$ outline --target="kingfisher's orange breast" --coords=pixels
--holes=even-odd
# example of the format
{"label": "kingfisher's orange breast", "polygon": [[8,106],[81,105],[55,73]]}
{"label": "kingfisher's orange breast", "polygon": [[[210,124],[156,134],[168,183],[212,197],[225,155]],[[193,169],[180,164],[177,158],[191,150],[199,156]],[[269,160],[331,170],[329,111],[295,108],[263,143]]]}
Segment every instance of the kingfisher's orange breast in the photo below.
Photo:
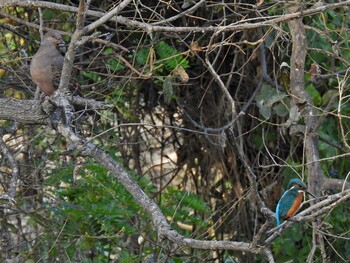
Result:
{"label": "kingfisher's orange breast", "polygon": [[287,214],[281,219],[286,219],[291,217],[296,213],[300,206],[303,200],[303,193],[298,193],[298,194],[294,202],[291,207],[288,211]]}

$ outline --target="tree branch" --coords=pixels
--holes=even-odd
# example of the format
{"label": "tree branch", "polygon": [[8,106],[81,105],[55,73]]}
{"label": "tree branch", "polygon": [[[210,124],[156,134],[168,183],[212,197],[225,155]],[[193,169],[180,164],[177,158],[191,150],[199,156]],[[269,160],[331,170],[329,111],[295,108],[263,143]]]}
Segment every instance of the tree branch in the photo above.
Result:
{"label": "tree branch", "polygon": [[108,169],[108,170],[128,191],[134,198],[136,202],[140,204],[147,212],[151,217],[153,224],[157,231],[160,239],[168,239],[180,246],[184,246],[201,249],[209,249],[213,250],[218,249],[222,249],[233,250],[257,254],[265,254],[271,263],[274,262],[271,251],[267,247],[253,246],[252,243],[229,241],[206,241],[187,238],[181,235],[170,227],[161,211],[155,202],[147,196],[137,183],[133,181],[121,165],[114,160],[105,152],[100,149],[95,145],[83,138],[76,135],[70,128],[63,124],[58,127],[59,132],[73,145],[84,154],[89,156]]}
{"label": "tree branch", "polygon": [[[320,197],[322,186],[322,181],[325,176],[321,168],[319,160],[319,154],[317,134],[314,128],[317,124],[318,118],[313,102],[305,89],[304,75],[305,67],[305,61],[307,52],[306,33],[302,19],[295,19],[288,22],[291,33],[292,43],[292,51],[290,67],[290,87],[293,104],[297,106],[300,114],[304,117],[306,127],[304,137],[304,147],[306,159],[307,162],[314,162],[314,163],[307,165],[308,177],[308,186],[310,191]],[[324,262],[327,257],[325,253],[325,248],[323,236],[316,230],[321,223],[321,218],[317,217],[312,223],[313,229],[313,240],[317,241],[313,245],[317,246],[320,249],[322,256]],[[292,4],[287,3],[286,6],[287,6],[286,10],[288,14],[292,14],[298,11],[303,12],[303,5],[301,1],[297,1]],[[317,200],[314,200],[311,205],[316,205]]]}
{"label": "tree branch", "polygon": [[0,119],[8,120],[12,120],[20,123],[27,124],[50,125],[50,119],[48,115],[43,111],[39,100],[21,100],[8,98],[6,99],[0,99]]}
{"label": "tree branch", "polygon": [[[268,245],[276,238],[281,235],[283,231],[289,228],[296,222],[301,222],[314,220],[323,214],[329,211],[340,204],[345,202],[350,199],[350,189],[333,195],[328,196],[323,200],[314,205],[313,205],[294,216],[277,228],[271,230],[268,232],[273,234],[265,240],[264,245]],[[302,203],[304,204],[310,201]]]}
{"label": "tree branch", "polygon": [[[18,163],[7,146],[3,139],[3,134],[8,133],[7,129],[1,128],[0,126],[0,151],[8,161],[8,162],[11,167],[11,179],[9,180],[9,184],[7,192],[7,194],[0,194],[0,200],[5,199],[6,199],[11,203],[15,202],[16,189],[19,176],[19,172],[20,172]],[[15,125],[10,129],[13,130],[17,126]]]}
{"label": "tree branch", "polygon": [[[156,26],[147,23],[135,21],[129,19],[121,16],[111,17],[110,20],[127,26],[144,30],[147,32],[168,32],[172,33],[175,32],[180,33],[193,32],[202,32],[229,31],[231,32],[264,27],[274,25],[278,23],[285,22],[298,18],[302,18],[324,12],[330,10],[345,6],[350,5],[350,0],[349,0],[331,4],[325,4],[319,7],[302,11],[298,11],[278,16],[273,16],[272,18],[264,17],[255,18],[243,20],[239,23],[225,26],[219,26],[215,27],[211,26],[203,27],[188,27]],[[78,8],[76,7],[53,3],[52,2],[36,1],[8,0],[3,0],[0,4],[1,7],[12,7],[17,6],[34,8],[38,7],[55,9],[70,12],[78,13]],[[103,17],[105,13],[96,11],[88,10],[86,14],[96,17]]]}

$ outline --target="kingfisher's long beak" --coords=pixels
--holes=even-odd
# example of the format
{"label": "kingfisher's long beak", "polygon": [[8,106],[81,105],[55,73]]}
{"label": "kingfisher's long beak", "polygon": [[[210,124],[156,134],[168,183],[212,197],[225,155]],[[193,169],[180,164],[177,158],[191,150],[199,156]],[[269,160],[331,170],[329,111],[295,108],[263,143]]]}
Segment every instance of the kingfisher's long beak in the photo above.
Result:
{"label": "kingfisher's long beak", "polygon": [[316,196],[307,190],[304,190],[304,192],[308,193],[310,195],[315,198],[318,198]]}

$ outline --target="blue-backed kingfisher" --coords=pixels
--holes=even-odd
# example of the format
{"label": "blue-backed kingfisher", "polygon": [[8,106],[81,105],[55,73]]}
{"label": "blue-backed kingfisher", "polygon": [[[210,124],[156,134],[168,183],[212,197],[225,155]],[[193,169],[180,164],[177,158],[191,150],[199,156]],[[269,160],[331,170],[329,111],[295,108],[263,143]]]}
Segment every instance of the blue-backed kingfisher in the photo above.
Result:
{"label": "blue-backed kingfisher", "polygon": [[276,212],[277,226],[281,224],[280,223],[281,219],[285,220],[291,217],[296,213],[300,206],[303,200],[303,192],[305,192],[309,194],[314,197],[315,197],[313,194],[307,191],[307,188],[304,182],[297,178],[293,178],[295,179],[290,180],[287,191],[285,191],[278,203],[276,208]]}

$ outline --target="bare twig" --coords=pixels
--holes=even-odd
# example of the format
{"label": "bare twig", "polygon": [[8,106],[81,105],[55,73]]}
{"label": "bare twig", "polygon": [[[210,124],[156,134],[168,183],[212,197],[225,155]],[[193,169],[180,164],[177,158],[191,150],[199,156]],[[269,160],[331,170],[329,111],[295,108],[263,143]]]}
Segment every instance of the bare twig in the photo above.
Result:
{"label": "bare twig", "polygon": [[68,127],[62,124],[58,128],[59,132],[73,145],[84,154],[91,157],[108,169],[111,173],[128,191],[135,199],[147,212],[151,218],[154,226],[158,233],[159,239],[168,239],[180,246],[184,246],[201,249],[223,249],[241,251],[257,254],[265,254],[271,263],[274,262],[271,251],[266,247],[256,246],[252,246],[252,243],[229,241],[208,241],[189,238],[184,237],[170,227],[161,211],[155,202],[147,196],[147,195],[136,182],[134,182],[123,168],[105,152],[86,140],[85,138],[79,137]]}
{"label": "bare twig", "polygon": [[[350,0],[349,0],[331,4],[326,4],[317,8],[294,12],[278,16],[268,17],[262,17],[243,20],[238,23],[220,27],[206,26],[208,27],[177,27],[175,28],[171,26],[156,26],[149,24],[132,20],[121,16],[117,16],[115,17],[111,16],[108,18],[112,21],[123,24],[130,27],[142,29],[148,32],[190,32],[202,32],[229,31],[239,31],[247,29],[251,29],[275,25],[282,22],[286,22],[298,18],[302,18],[324,12],[327,10],[335,9],[344,6],[350,5]],[[43,1],[32,1],[10,0],[3,0],[0,5],[2,7],[11,7],[15,6],[28,7],[37,7],[48,8],[77,13],[78,12],[78,8],[61,4]],[[88,10],[87,15],[98,17],[103,17],[105,13],[96,11]],[[103,18],[103,23],[107,21],[107,18]]]}
{"label": "bare twig", "polygon": [[275,231],[278,229],[273,229],[269,231],[272,235],[265,240],[264,244],[267,245],[271,243],[274,239],[281,235],[282,232],[293,225],[295,221],[296,222],[300,222],[309,221],[313,220],[317,218],[321,215],[331,210],[340,204],[345,202],[350,199],[350,189],[333,195],[328,196],[323,200],[314,205],[313,205],[299,213],[295,216],[286,221],[280,226],[278,227],[279,231]]}

